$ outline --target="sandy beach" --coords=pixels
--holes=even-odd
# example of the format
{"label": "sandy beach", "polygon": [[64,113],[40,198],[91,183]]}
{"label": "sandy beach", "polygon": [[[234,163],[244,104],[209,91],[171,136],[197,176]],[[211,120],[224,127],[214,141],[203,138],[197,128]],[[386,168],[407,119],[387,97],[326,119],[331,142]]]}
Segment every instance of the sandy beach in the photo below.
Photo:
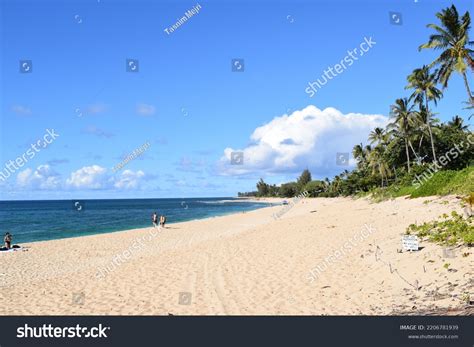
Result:
{"label": "sandy beach", "polygon": [[323,315],[374,315],[427,313],[437,310],[446,314],[473,314],[461,299],[464,292],[473,297],[474,254],[467,246],[448,250],[429,242],[421,242],[421,251],[399,253],[402,235],[409,224],[433,220],[442,214],[454,210],[461,212],[459,200],[454,197],[399,199],[375,204],[366,199],[336,198],[303,199],[283,213],[284,206],[275,206],[244,213],[168,225],[163,231],[151,228],[74,238],[24,244],[27,250],[0,254],[0,315]]}

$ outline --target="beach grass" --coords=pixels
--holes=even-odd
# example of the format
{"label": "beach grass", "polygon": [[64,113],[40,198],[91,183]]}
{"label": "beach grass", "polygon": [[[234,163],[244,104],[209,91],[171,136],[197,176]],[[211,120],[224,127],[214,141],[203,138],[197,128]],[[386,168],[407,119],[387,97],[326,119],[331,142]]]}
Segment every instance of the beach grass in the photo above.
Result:
{"label": "beach grass", "polygon": [[421,186],[417,187],[410,181],[402,185],[393,185],[386,188],[376,188],[368,192],[369,193],[359,195],[360,197],[368,195],[375,201],[382,201],[393,198],[405,196],[412,198],[435,196],[458,195],[467,195],[474,191],[474,167],[471,166],[459,171],[453,170],[445,170],[434,173],[432,177],[424,182]]}

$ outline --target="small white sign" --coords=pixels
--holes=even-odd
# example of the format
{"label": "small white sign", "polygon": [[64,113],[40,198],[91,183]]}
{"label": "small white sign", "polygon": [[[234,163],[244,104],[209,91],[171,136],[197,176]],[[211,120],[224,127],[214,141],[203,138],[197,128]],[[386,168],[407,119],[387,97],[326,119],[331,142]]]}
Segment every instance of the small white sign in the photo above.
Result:
{"label": "small white sign", "polygon": [[413,235],[404,235],[402,238],[402,244],[403,250],[408,251],[418,251],[419,249],[419,241],[417,236]]}

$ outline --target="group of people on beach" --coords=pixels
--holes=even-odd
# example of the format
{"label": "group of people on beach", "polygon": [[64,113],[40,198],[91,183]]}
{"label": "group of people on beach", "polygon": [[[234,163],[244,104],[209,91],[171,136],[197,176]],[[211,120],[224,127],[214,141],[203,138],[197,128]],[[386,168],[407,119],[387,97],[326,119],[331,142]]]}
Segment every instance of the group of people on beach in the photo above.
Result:
{"label": "group of people on beach", "polygon": [[165,228],[166,218],[167,217],[163,215],[161,216],[160,217],[158,222],[158,216],[157,212],[154,212],[152,215],[152,222],[154,227],[158,227],[158,223],[160,227]]}

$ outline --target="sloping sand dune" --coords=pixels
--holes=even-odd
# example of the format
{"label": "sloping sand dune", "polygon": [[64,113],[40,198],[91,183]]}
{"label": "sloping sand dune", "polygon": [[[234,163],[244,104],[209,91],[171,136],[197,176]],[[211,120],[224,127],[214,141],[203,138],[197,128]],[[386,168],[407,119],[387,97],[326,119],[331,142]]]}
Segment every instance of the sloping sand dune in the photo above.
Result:
{"label": "sloping sand dune", "polygon": [[[424,242],[421,251],[397,253],[401,246],[401,236],[410,223],[433,220],[446,211],[460,210],[459,201],[455,197],[407,200],[403,198],[376,204],[363,199],[355,200],[348,198],[302,200],[276,219],[272,215],[282,210],[282,205],[245,213],[169,225],[166,229],[157,231],[152,228],[27,244],[28,251],[0,254],[0,314],[5,315],[237,315],[372,315],[403,314],[438,310],[444,314],[472,312],[461,299],[463,292],[473,294],[474,253],[465,246],[447,252],[440,246]],[[449,262],[448,270],[442,266]]]}

